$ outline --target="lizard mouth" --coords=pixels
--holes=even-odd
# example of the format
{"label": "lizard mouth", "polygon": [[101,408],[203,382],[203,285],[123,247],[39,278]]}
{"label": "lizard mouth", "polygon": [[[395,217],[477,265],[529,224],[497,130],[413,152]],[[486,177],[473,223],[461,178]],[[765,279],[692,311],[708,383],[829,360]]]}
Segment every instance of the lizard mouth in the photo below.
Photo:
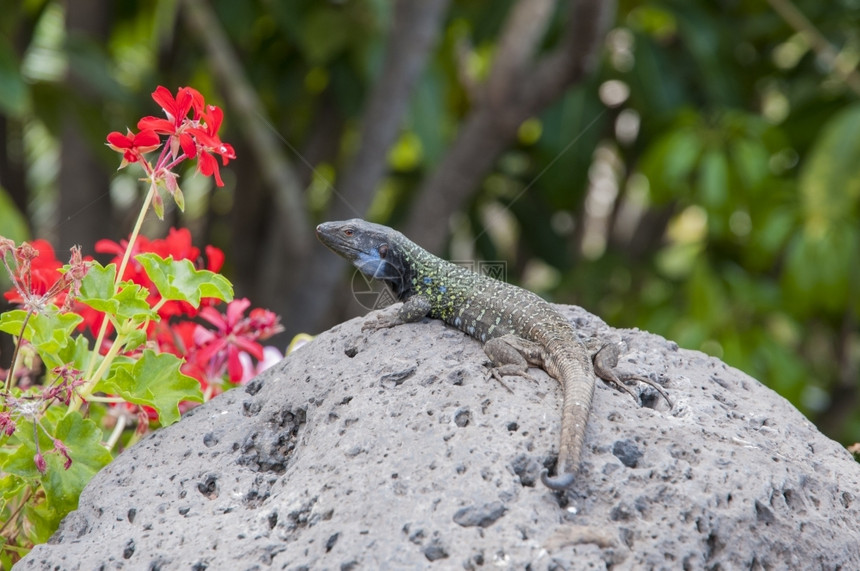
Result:
{"label": "lizard mouth", "polygon": [[335,253],[353,263],[367,253],[349,239],[343,236],[340,231],[340,226],[336,226],[329,223],[324,223],[316,226],[316,233],[317,237],[324,245]]}

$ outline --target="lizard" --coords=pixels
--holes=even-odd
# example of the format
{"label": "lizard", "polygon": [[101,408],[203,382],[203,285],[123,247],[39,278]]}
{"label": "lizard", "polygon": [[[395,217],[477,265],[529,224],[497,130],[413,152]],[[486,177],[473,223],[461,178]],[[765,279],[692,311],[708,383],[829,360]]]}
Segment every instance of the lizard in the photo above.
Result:
{"label": "lizard", "polygon": [[620,352],[615,344],[607,344],[598,350],[593,359],[568,320],[542,298],[528,290],[472,271],[431,254],[392,228],[358,219],[322,223],[316,227],[317,238],[327,247],[350,262],[365,276],[385,282],[395,297],[403,303],[395,315],[383,315],[363,329],[380,329],[417,321],[425,317],[440,319],[483,343],[485,352],[494,365],[490,372],[496,378],[514,375],[528,377],[528,365],[540,367],[561,384],[563,391],[562,420],[556,475],[551,477],[545,468],[540,479],[551,490],[564,491],[574,484],[584,445],[587,421],[591,409],[595,386],[595,375],[635,395],[622,381],[637,380],[653,385],[668,402],[668,398],[660,385],[648,378],[632,374],[619,375],[614,370]]}

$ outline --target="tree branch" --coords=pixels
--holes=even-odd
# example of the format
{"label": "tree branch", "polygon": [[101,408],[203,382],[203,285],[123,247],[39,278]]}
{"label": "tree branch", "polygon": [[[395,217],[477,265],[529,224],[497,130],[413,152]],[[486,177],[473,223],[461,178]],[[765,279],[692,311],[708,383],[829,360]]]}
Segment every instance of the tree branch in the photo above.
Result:
{"label": "tree branch", "polygon": [[519,87],[519,83],[530,64],[552,18],[555,0],[522,0],[513,6],[499,38],[498,45],[484,94],[488,104],[505,105],[505,100],[510,98]]}
{"label": "tree branch", "polygon": [[340,178],[339,192],[329,211],[330,218],[338,219],[363,215],[372,201],[376,188],[386,173],[388,153],[399,134],[403,117],[408,105],[413,88],[425,67],[428,56],[435,43],[448,0],[399,0],[396,4],[381,77],[375,82],[362,118],[359,148]]}
{"label": "tree branch", "polygon": [[[389,150],[398,137],[414,86],[425,67],[430,53],[435,44],[449,0],[399,0],[395,6],[383,67],[379,80],[375,82],[367,100],[360,131],[360,146],[339,178],[339,184],[327,216],[333,219],[363,216],[370,205],[378,185],[387,172],[387,161]],[[344,269],[342,261],[336,256],[323,254],[310,256],[304,269],[301,282],[292,292],[294,312],[290,317],[290,326],[293,330],[314,331],[331,321],[333,316],[343,307],[333,300],[345,301],[347,297],[335,295],[335,289],[340,284]]]}
{"label": "tree branch", "polygon": [[771,6],[789,26],[802,35],[804,39],[818,56],[833,66],[833,70],[850,89],[860,95],[860,76],[854,68],[844,60],[838,57],[838,52],[822,34],[790,0],[767,0]]}
{"label": "tree branch", "polygon": [[[404,230],[416,242],[433,251],[439,251],[443,245],[450,216],[459,209],[493,166],[496,159],[512,142],[522,121],[538,113],[586,75],[593,65],[615,8],[614,2],[599,0],[572,0],[565,33],[558,47],[537,61],[529,56],[539,40],[536,33],[545,31],[546,23],[538,21],[553,11],[540,0],[521,0],[512,10],[504,27],[501,53],[510,54],[511,61],[496,57],[486,88],[497,90],[478,99],[461,128],[457,138],[437,169],[419,188],[418,197]],[[533,21],[528,18],[528,14],[536,14]],[[521,33],[523,39],[515,40]]]}
{"label": "tree branch", "polygon": [[524,101],[534,109],[541,109],[555,100],[572,85],[580,81],[591,72],[598,63],[603,44],[603,39],[610,26],[615,13],[615,0],[573,2],[566,26],[567,31],[559,47],[549,53],[538,62],[530,79],[522,84]]}

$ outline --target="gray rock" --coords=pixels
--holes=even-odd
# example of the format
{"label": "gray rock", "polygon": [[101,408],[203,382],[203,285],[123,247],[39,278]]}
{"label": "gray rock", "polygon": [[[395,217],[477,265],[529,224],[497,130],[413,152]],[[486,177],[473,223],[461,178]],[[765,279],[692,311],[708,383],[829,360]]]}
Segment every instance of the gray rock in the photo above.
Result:
{"label": "gray rock", "polygon": [[362,334],[360,318],[333,328],[243,388],[226,393],[126,451],[93,479],[50,543],[36,547],[17,569],[449,569],[607,569],[860,569],[860,467],[842,447],[824,436],[785,400],[745,374],[699,352],[683,350],[657,336],[633,330],[615,331],[578,307],[563,310],[588,335],[625,343],[620,368],[648,374],[663,383],[675,406],[671,409],[642,386],[644,408],[619,390],[598,384],[580,479],[569,494],[554,494],[539,483],[540,470],[553,464],[559,428],[560,391],[555,380],[533,369],[537,382],[509,377],[513,394],[487,376],[481,344],[435,321]]}

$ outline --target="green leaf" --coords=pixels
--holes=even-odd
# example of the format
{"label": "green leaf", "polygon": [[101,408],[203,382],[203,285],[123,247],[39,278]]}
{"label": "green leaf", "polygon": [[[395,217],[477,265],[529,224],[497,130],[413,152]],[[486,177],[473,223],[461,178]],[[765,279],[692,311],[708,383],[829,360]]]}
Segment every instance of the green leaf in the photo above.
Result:
{"label": "green leaf", "polygon": [[[36,314],[32,314],[27,322],[23,337],[32,343],[46,364],[50,368],[63,364],[59,356],[60,351],[64,349],[71,339],[71,335],[76,326],[84,320],[81,316],[71,313],[61,314],[56,306],[49,306],[49,310]],[[26,316],[26,312],[22,310],[12,310],[0,315],[0,330],[13,335],[21,335]]]}
{"label": "green leaf", "polygon": [[138,254],[135,258],[144,268],[148,276],[164,299],[186,301],[196,308],[200,303],[201,298],[215,298],[225,301],[232,301],[233,293],[232,286],[228,280],[219,274],[206,270],[197,270],[189,259],[175,260],[171,257],[164,259],[153,253]]}
{"label": "green leaf", "polygon": [[126,333],[125,334],[125,344],[124,346],[126,351],[131,351],[139,347],[145,343],[147,339],[147,334],[145,329],[133,329]]}
{"label": "green leaf", "polygon": [[102,266],[97,260],[90,263],[87,273],[81,282],[80,292],[81,294],[79,300],[95,308],[91,305],[90,301],[106,300],[112,298],[114,293],[114,285],[116,277],[116,264],[110,264],[107,266]]}
{"label": "green leaf", "polygon": [[65,513],[60,513],[48,507],[47,503],[43,500],[34,504],[32,499],[24,508],[22,514],[26,520],[30,524],[25,531],[27,539],[34,543],[45,543],[56,530]]}
{"label": "green leaf", "polygon": [[785,272],[783,277],[787,301],[796,312],[800,314],[819,312],[823,310],[839,316],[853,302],[852,285],[860,277],[857,262],[860,252],[858,248],[860,233],[853,224],[847,222],[840,224],[831,224],[823,233],[816,227],[808,227],[791,241],[788,249]]}
{"label": "green leaf", "polygon": [[102,267],[96,262],[94,262],[81,284],[81,296],[79,300],[94,309],[115,317],[119,323],[130,321],[134,324],[138,324],[148,319],[153,320],[158,319],[158,314],[152,309],[147,301],[150,292],[138,284],[130,282],[124,282],[119,285],[119,291],[113,295],[116,272],[115,264],[111,264],[106,267]]}
{"label": "green leaf", "polygon": [[673,199],[678,192],[685,189],[702,150],[702,140],[696,131],[688,126],[675,129],[656,141],[642,159],[641,171],[649,179],[651,191],[656,201],[665,202]]}
{"label": "green leaf", "polygon": [[744,187],[748,189],[755,189],[770,173],[769,161],[771,156],[764,144],[757,140],[747,139],[739,139],[731,142],[730,149],[732,163]]}
{"label": "green leaf", "polygon": [[800,172],[800,188],[803,198],[803,204],[807,222],[820,228],[836,220],[847,221],[852,214],[860,197],[860,104],[854,104],[831,118],[824,126]]}
{"label": "green leaf", "polygon": [[58,420],[55,426],[46,418],[40,424],[53,432],[52,436],[58,439],[65,445],[73,462],[67,471],[64,467],[65,458],[54,450],[52,438],[39,427],[38,431],[39,449],[48,465],[45,474],[40,474],[33,461],[37,451],[32,425],[22,424],[14,435],[20,444],[13,449],[7,448],[0,450],[0,464],[5,472],[29,479],[40,480],[44,488],[49,506],[56,516],[57,521],[77,506],[78,498],[84,487],[96,472],[112,460],[111,453],[101,444],[102,432],[92,420],[84,419],[78,411],[67,414]]}
{"label": "green leaf", "polygon": [[149,295],[149,291],[138,284],[134,284],[130,282],[126,282],[120,285],[120,292],[112,299],[118,303],[114,313],[119,320],[130,320],[138,323],[147,320],[156,320],[159,318],[157,312],[152,309],[146,299]]}
{"label": "green leaf", "polygon": [[132,366],[127,363],[114,367],[113,374],[106,380],[99,383],[96,389],[118,395],[135,404],[152,406],[158,413],[160,421],[165,426],[177,421],[180,417],[178,405],[181,401],[203,402],[203,396],[198,381],[180,372],[181,360],[172,354],[164,353],[158,354],[151,350],[145,350],[139,360]]}
{"label": "green leaf", "polygon": [[[6,473],[12,474],[27,479],[34,480],[39,478],[40,474],[36,467],[34,462],[35,448],[32,438],[32,427],[31,423],[21,423],[18,428],[14,436],[19,438],[19,444],[14,447],[8,447],[0,448],[0,465]],[[45,443],[49,442],[45,439]]]}
{"label": "green leaf", "polygon": [[65,460],[63,456],[57,453],[47,453],[53,446],[42,450],[49,468],[43,478],[48,505],[64,515],[77,507],[79,495],[91,478],[112,459],[110,452],[101,444],[102,432],[92,420],[84,419],[78,411],[67,413],[56,425],[55,435],[67,448],[73,462],[67,471],[63,466]]}
{"label": "green leaf", "polygon": [[183,212],[185,211],[185,204],[184,197],[183,193],[179,187],[177,186],[174,192],[173,191],[173,196],[175,203],[179,209]]}
{"label": "green leaf", "polygon": [[69,364],[72,368],[83,371],[86,370],[92,355],[87,337],[83,335],[77,335],[74,339],[74,343],[69,343],[58,355],[61,362],[65,364]]}
{"label": "green leaf", "polygon": [[710,150],[703,155],[699,170],[699,190],[702,202],[707,208],[718,208],[724,205],[728,198],[728,163],[724,154],[720,151]]}
{"label": "green leaf", "polygon": [[0,498],[7,500],[16,496],[25,488],[25,481],[17,475],[7,474],[0,478]]}

